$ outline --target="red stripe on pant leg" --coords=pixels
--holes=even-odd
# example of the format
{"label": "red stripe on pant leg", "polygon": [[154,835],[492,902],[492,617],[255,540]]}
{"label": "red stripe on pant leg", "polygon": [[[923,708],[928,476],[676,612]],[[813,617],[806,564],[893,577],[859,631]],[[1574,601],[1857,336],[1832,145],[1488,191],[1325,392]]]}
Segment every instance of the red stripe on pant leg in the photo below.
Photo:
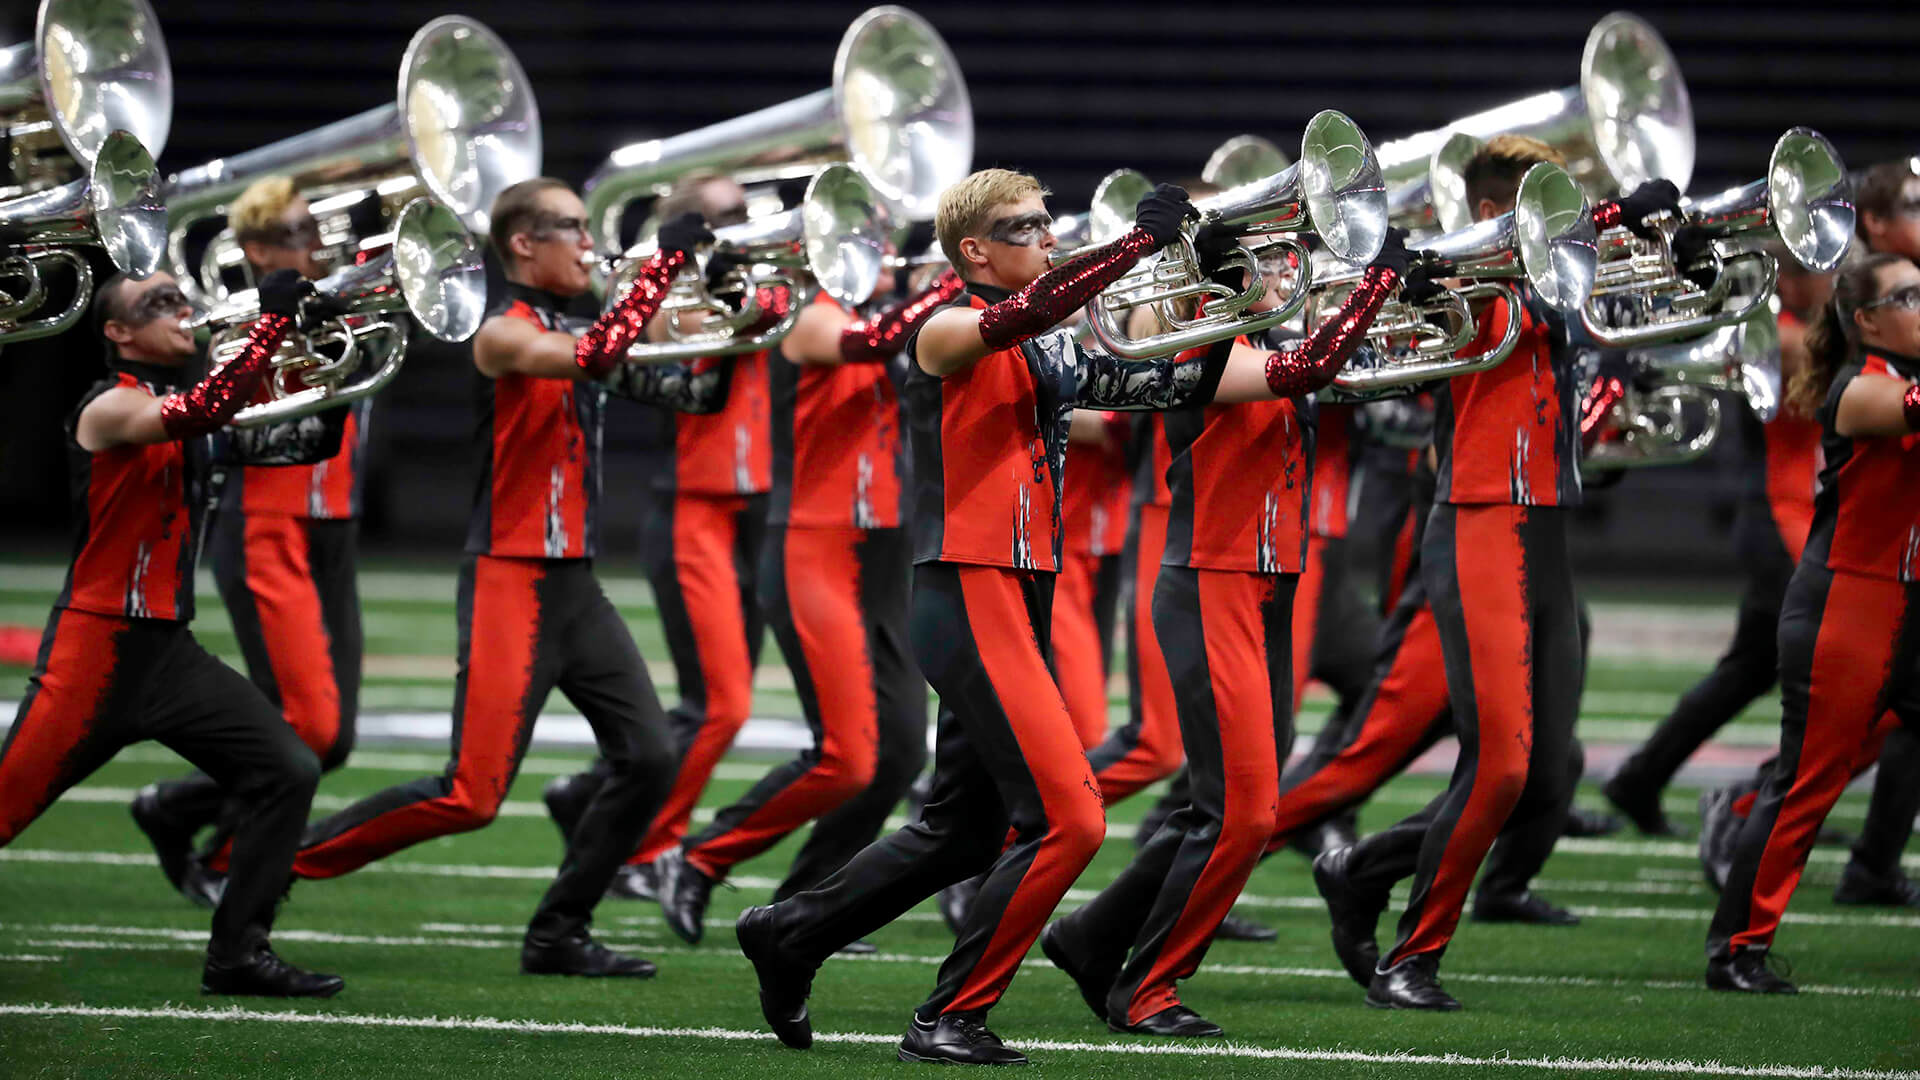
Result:
{"label": "red stripe on pant leg", "polygon": [[1214,718],[1218,720],[1224,787],[1223,816],[1213,848],[1148,972],[1127,1005],[1127,1022],[1136,1023],[1179,1003],[1175,982],[1194,973],[1220,924],[1239,895],[1272,834],[1279,783],[1279,766],[1264,610],[1279,583],[1273,576],[1199,569],[1196,573]]}
{"label": "red stripe on pant leg", "polygon": [[1405,516],[1393,538],[1386,594],[1380,600],[1380,610],[1384,613],[1391,612],[1397,605],[1406,587],[1416,551],[1416,538],[1418,531],[1420,506],[1416,502]]}
{"label": "red stripe on pant leg", "polygon": [[815,698],[821,735],[818,760],[811,769],[757,808],[742,823],[686,852],[687,861],[712,878],[724,877],[728,868],[767,849],[792,832],[865,790],[872,782],[878,762],[879,724],[873,665],[860,598],[861,567],[858,550],[863,530],[788,528],[785,537],[784,582],[791,618]]}
{"label": "red stripe on pant leg", "polygon": [[957,574],[970,625],[986,633],[975,632],[976,648],[1042,801],[1047,828],[1019,885],[1000,914],[994,932],[944,1013],[987,1009],[997,1002],[1059,902],[1097,852],[1105,833],[1105,813],[1080,742],[1051,674],[1030,633],[1020,632],[1029,620],[1018,573],[987,567],[957,566]]}
{"label": "red stripe on pant leg", "polygon": [[1324,563],[1327,547],[1324,537],[1309,535],[1303,571],[1295,595],[1292,618],[1291,642],[1292,706],[1297,714],[1310,676],[1311,657],[1325,575]]}
{"label": "red stripe on pant leg", "polygon": [[1377,790],[1412,755],[1448,702],[1438,631],[1429,607],[1421,607],[1409,621],[1387,674],[1376,688],[1357,737],[1321,769],[1280,795],[1273,838],[1268,845],[1269,852],[1283,848],[1297,831]]}
{"label": "red stripe on pant leg", "polygon": [[1852,772],[1852,777],[1857,778],[1878,761],[1887,737],[1903,723],[1896,712],[1889,710],[1882,714],[1870,730],[1855,759]]}
{"label": "red stripe on pant leg", "polygon": [[341,713],[338,683],[333,667],[331,643],[310,558],[305,521],[277,515],[251,514],[244,517],[246,586],[252,594],[261,634],[287,723],[314,753],[325,758],[338,739]]}
{"label": "red stripe on pant leg", "polygon": [[1131,599],[1133,661],[1139,684],[1131,688],[1141,718],[1135,747],[1099,773],[1096,780],[1108,806],[1176,772],[1185,759],[1170,676],[1152,623],[1151,601],[1165,548],[1170,509],[1146,504],[1140,508],[1134,584]]}
{"label": "red stripe on pant leg", "polygon": [[1905,587],[1899,582],[1835,573],[1832,577],[1815,643],[1809,686],[1806,726],[1792,784],[1781,804],[1755,873],[1747,926],[1729,938],[1730,947],[1769,946],[1801,875],[1818,829],[1849,782],[1861,747],[1879,720],[1906,604]]}
{"label": "red stripe on pant leg", "polygon": [[45,657],[28,688],[29,697],[5,738],[0,756],[0,848],[5,846],[53,802],[70,781],[69,761],[93,731],[113,682],[117,635],[129,626],[125,620],[65,609],[50,626],[51,643],[43,643],[39,654]]}
{"label": "red stripe on pant leg", "polygon": [[1088,555],[1066,555],[1057,578],[1052,613],[1051,641],[1058,684],[1084,749],[1092,749],[1104,739],[1107,729],[1107,699],[1099,636],[1093,610],[1100,557]]}
{"label": "red stripe on pant leg", "polygon": [[468,653],[460,659],[461,713],[454,718],[456,749],[449,794],[390,809],[298,853],[293,870],[302,878],[326,878],[344,874],[399,850],[436,837],[480,828],[493,820],[505,798],[519,762],[525,729],[536,718],[525,713],[536,668],[542,612],[536,587],[546,570],[540,561],[479,556],[475,561]]}
{"label": "red stripe on pant leg", "polygon": [[1467,804],[1449,833],[1441,860],[1412,933],[1382,963],[1383,969],[1414,955],[1442,949],[1451,940],[1476,872],[1526,786],[1532,732],[1532,623],[1524,589],[1526,558],[1520,530],[1528,515],[1525,506],[1456,506],[1453,559],[1469,646],[1478,730],[1478,754]]}
{"label": "red stripe on pant leg", "polygon": [[734,742],[751,709],[753,669],[747,641],[740,582],[734,559],[740,515],[747,503],[744,498],[679,495],[673,511],[675,573],[692,630],[705,690],[705,716],[699,731],[677,769],[674,784],[631,862],[647,864],[684,839],[692,812],[718,763]]}

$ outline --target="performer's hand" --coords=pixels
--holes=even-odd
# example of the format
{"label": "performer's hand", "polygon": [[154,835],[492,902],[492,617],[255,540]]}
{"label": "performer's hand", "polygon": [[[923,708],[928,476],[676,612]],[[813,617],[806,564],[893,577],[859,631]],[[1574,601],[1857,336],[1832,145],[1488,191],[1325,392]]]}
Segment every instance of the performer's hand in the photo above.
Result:
{"label": "performer's hand", "polygon": [[311,331],[334,319],[349,314],[350,306],[342,300],[314,290],[300,306],[300,323],[303,330]]}
{"label": "performer's hand", "polygon": [[[1195,234],[1193,243],[1203,274],[1210,279],[1218,281],[1223,273],[1223,263],[1240,245],[1238,236],[1230,228],[1213,223],[1209,223],[1200,227]],[[1235,277],[1244,276],[1236,267],[1232,272]]]}
{"label": "performer's hand", "polygon": [[298,315],[302,300],[314,293],[314,285],[296,271],[289,268],[268,273],[256,287],[260,310],[264,314],[273,314],[291,318]]}
{"label": "performer's hand", "polygon": [[678,252],[690,254],[699,246],[713,243],[715,239],[714,233],[707,227],[700,213],[690,211],[664,223],[659,227],[658,238],[659,250],[666,252]]}
{"label": "performer's hand", "polygon": [[1136,207],[1135,225],[1148,233],[1157,249],[1165,246],[1179,237],[1182,222],[1196,212],[1185,190],[1173,184],[1160,184],[1140,199]]}
{"label": "performer's hand", "polygon": [[706,270],[706,285],[709,295],[719,296],[723,293],[739,293],[742,288],[741,281],[734,277],[735,272],[749,265],[751,261],[731,249],[716,249],[709,258]]}
{"label": "performer's hand", "polygon": [[1680,194],[1676,185],[1666,179],[1655,179],[1644,183],[1618,201],[1622,214],[1622,225],[1642,239],[1653,239],[1654,231],[1645,219],[1663,212],[1678,214],[1680,210]]}
{"label": "performer's hand", "polygon": [[1408,304],[1418,306],[1432,302],[1442,297],[1448,292],[1447,288],[1434,279],[1431,269],[1423,264],[1414,264],[1408,269],[1401,292],[1401,300]]}
{"label": "performer's hand", "polygon": [[1675,265],[1682,276],[1703,291],[1711,289],[1718,275],[1710,261],[1703,265],[1698,265],[1709,253],[1712,243],[1711,238],[1703,229],[1693,225],[1685,225],[1676,230],[1670,245]]}
{"label": "performer's hand", "polygon": [[1406,245],[1407,229],[1395,227],[1387,230],[1379,254],[1370,262],[1369,267],[1392,270],[1402,282],[1408,281],[1412,256]]}

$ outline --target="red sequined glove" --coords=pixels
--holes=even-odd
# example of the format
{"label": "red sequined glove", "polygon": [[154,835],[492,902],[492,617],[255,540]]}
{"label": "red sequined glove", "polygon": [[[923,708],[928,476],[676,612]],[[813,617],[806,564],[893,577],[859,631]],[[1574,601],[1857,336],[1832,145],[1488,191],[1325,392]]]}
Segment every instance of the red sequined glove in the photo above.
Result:
{"label": "red sequined glove", "polygon": [[793,292],[787,285],[774,285],[757,288],[754,299],[762,315],[742,333],[750,335],[772,326],[786,317],[793,305]]}
{"label": "red sequined glove", "polygon": [[895,306],[868,318],[855,320],[843,328],[839,341],[839,350],[844,363],[887,363],[904,348],[909,338],[931,314],[950,301],[964,289],[964,283],[950,270],[945,272],[927,289]]}
{"label": "red sequined glove", "polygon": [[175,440],[210,434],[222,428],[259,391],[272,359],[292,324],[292,319],[286,315],[266,313],[256,319],[243,348],[233,359],[219,367],[192,388],[171,394],[161,400],[161,423],[169,437]]}
{"label": "red sequined glove", "polygon": [[1390,267],[1376,263],[1369,266],[1335,317],[1325,321],[1306,339],[1289,343],[1289,347],[1270,355],[1265,366],[1266,383],[1277,397],[1284,398],[1301,395],[1324,387],[1362,342],[1375,316],[1400,282],[1400,274]]}
{"label": "red sequined glove", "polygon": [[1909,385],[1903,395],[1902,401],[1904,417],[1910,431],[1920,432],[1920,384]]}
{"label": "red sequined glove", "polygon": [[1129,271],[1142,257],[1158,248],[1159,244],[1148,230],[1137,227],[1110,244],[1046,272],[1013,295],[983,310],[979,320],[980,337],[993,350],[1005,349],[1053,327]]}
{"label": "red sequined glove", "polygon": [[1614,406],[1626,396],[1626,386],[1621,378],[1610,376],[1602,376],[1595,379],[1583,398],[1580,414],[1581,443],[1583,450],[1591,450],[1605,432],[1604,421]]}
{"label": "red sequined glove", "polygon": [[631,347],[643,338],[645,327],[669,292],[674,277],[689,258],[685,251],[662,249],[654,254],[641,268],[630,291],[576,340],[575,361],[593,378],[603,377],[622,361]]}

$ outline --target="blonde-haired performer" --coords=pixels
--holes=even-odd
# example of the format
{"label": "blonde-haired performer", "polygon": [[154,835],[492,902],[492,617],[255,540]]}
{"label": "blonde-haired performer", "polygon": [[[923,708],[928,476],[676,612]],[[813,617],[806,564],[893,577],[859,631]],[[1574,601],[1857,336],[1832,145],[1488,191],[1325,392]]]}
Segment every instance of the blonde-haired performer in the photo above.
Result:
{"label": "blonde-haired performer", "polygon": [[[937,238],[967,289],[923,325],[910,345],[906,393],[915,477],[915,571],[911,633],[915,656],[941,701],[932,794],[918,820],[872,844],[814,889],[742,914],[736,933],[759,978],[763,1014],[781,1041],[799,1048],[812,1043],[806,1000],[815,971],[827,957],[952,883],[989,870],[931,996],[917,1008],[897,1053],[902,1060],[984,1064],[1025,1062],[984,1025],[1052,911],[1104,839],[1105,817],[1090,766],[1047,661],[1054,577],[1060,565],[1060,488],[1072,408],[1161,410],[1298,393],[1296,381],[1342,362],[1339,348],[1266,354],[1222,344],[1168,358],[1131,362],[1081,348],[1061,322],[1148,255],[1176,239],[1192,207],[1182,189],[1162,185],[1140,201],[1135,228],[1111,244],[1050,270],[1054,241],[1040,183],[1023,173],[993,168],[973,174],[943,194],[936,216]],[[1339,323],[1365,327],[1370,310]]]}

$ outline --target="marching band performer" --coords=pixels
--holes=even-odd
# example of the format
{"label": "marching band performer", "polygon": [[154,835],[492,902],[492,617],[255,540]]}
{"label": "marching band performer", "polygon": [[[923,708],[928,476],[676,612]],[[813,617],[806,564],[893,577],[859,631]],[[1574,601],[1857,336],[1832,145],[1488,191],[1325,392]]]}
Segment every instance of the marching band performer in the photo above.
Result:
{"label": "marching band performer", "polygon": [[[229,883],[214,912],[202,983],[202,993],[329,998],[344,986],[339,976],[311,973],[280,960],[267,939],[320,772],[318,760],[260,689],[206,652],[189,630],[207,440],[253,398],[311,286],[291,269],[267,274],[259,286],[260,313],[239,355],[194,384],[185,377],[198,348],[186,323],[193,310],[172,276],[162,271],[142,280],[116,276],[98,289],[93,301],[94,325],[107,344],[109,375],[86,394],[67,425],[76,532],[73,562],[48,622],[28,688],[0,755],[0,848],[8,844],[64,792],[132,743],[154,738],[201,768],[218,790],[244,807],[234,829]],[[312,461],[331,453],[340,427],[309,417],[290,461]],[[234,449],[244,456],[252,440],[236,436]]]}

